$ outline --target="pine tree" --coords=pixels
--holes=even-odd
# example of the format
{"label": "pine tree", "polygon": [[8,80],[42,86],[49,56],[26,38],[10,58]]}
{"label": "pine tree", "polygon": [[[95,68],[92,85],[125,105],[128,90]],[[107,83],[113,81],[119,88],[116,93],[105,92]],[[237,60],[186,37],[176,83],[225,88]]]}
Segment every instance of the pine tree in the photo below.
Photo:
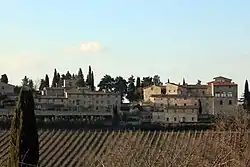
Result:
{"label": "pine tree", "polygon": [[[39,159],[39,149],[38,134],[36,124],[36,119],[34,111],[34,101],[33,94],[31,90],[26,88],[27,87],[23,87],[20,93],[18,102],[14,112],[14,115],[10,131],[10,143],[9,162],[8,166],[11,167],[21,167],[19,166],[25,167],[32,166],[37,166]],[[30,165],[25,165],[25,164],[29,164]]]}
{"label": "pine tree", "polygon": [[50,83],[49,85],[49,78],[47,74],[46,73],[45,80],[45,85],[44,83],[45,87],[49,87]]}

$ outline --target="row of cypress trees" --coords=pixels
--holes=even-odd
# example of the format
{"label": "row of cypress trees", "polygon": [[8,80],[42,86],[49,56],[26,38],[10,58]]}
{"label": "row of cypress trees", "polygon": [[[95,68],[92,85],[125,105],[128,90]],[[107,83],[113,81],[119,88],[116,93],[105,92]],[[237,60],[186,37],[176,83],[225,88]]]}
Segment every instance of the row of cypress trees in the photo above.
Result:
{"label": "row of cypress trees", "polygon": [[38,134],[36,124],[36,119],[34,109],[35,108],[33,94],[32,90],[29,88],[23,87],[20,92],[18,102],[14,111],[14,114],[11,127],[10,130],[10,143],[9,157],[7,166],[10,167],[29,167],[34,166],[34,167],[38,165],[39,157],[39,147]]}

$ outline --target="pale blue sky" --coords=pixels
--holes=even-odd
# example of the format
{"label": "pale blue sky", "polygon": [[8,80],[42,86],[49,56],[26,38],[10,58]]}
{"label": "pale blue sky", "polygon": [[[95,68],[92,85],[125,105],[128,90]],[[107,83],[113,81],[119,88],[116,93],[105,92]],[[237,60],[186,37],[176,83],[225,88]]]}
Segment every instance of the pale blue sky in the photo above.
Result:
{"label": "pale blue sky", "polygon": [[7,73],[11,82],[18,85],[25,74],[35,80],[42,77],[47,73],[52,76],[54,67],[61,72],[71,71],[76,73],[81,66],[86,74],[88,65],[92,65],[98,81],[106,73],[114,76],[119,75],[127,77],[132,74],[136,76],[142,76],[160,74],[162,81],[167,81],[167,77],[174,82],[181,82],[184,76],[188,83],[195,83],[199,78],[204,82],[208,82],[215,76],[221,75],[231,78],[240,85],[239,90],[241,92],[245,79],[250,77],[250,31],[250,1],[244,0],[174,0],[97,0],[22,0],[0,0],[0,73]]}

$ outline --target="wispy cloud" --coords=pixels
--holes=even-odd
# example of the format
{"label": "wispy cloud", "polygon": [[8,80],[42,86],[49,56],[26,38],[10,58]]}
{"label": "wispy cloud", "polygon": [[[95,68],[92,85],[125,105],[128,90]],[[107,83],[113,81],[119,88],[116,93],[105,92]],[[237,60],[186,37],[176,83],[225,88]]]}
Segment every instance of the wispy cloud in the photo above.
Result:
{"label": "wispy cloud", "polygon": [[83,52],[101,52],[105,49],[104,48],[99,42],[85,42],[81,44],[79,50]]}

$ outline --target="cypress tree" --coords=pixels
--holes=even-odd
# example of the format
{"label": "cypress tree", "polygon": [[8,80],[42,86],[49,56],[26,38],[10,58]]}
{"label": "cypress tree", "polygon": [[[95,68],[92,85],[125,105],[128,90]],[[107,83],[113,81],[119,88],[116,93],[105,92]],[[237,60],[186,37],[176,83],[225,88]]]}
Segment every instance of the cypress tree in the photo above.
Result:
{"label": "cypress tree", "polygon": [[94,75],[92,70],[91,75],[91,83],[90,87],[91,85],[91,90],[94,91],[95,90],[94,81]]}
{"label": "cypress tree", "polygon": [[20,93],[18,102],[14,112],[14,116],[12,122],[10,133],[11,138],[10,139],[10,146],[9,167],[20,167],[37,166],[39,159],[39,149],[38,134],[36,126],[36,119],[34,111],[34,100],[33,95],[31,90],[25,87],[23,87]]}
{"label": "cypress tree", "polygon": [[91,80],[92,73],[91,66],[89,66],[89,69],[88,74],[86,79],[86,83],[91,89],[91,87],[92,83],[91,85],[92,79]]}
{"label": "cypress tree", "polygon": [[249,90],[248,80],[245,81],[244,97],[244,101],[243,105],[244,109],[249,110],[250,109],[249,105],[250,107],[250,97],[249,93],[250,95]]}
{"label": "cypress tree", "polygon": [[49,78],[47,74],[46,74],[45,78],[45,82],[44,87],[49,87]]}
{"label": "cypress tree", "polygon": [[54,77],[53,78],[51,87],[57,87],[58,79],[57,80],[58,74],[56,68],[54,71]]}

